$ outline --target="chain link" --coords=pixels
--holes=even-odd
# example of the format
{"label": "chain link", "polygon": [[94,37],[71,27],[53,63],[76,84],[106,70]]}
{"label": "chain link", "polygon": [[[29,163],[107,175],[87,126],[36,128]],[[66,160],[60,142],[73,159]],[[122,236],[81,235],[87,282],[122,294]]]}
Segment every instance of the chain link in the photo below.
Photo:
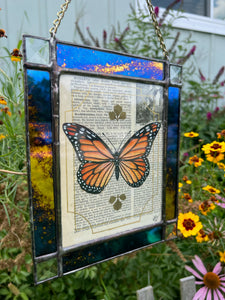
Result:
{"label": "chain link", "polygon": [[[169,60],[169,57],[167,49],[163,39],[157,20],[151,0],[146,0],[147,5],[151,16],[156,33],[160,43],[160,46],[163,52],[164,56],[166,60]],[[55,35],[60,24],[63,18],[65,13],[68,8],[69,3],[70,5],[71,0],[65,0],[65,3],[61,5],[61,12],[60,10],[57,14],[57,20],[56,18],[53,22],[53,26],[52,26],[49,31],[52,37],[53,36]]]}
{"label": "chain link", "polygon": [[164,56],[166,60],[169,60],[169,57],[168,52],[166,48],[166,46],[163,39],[163,36],[162,36],[156,16],[153,6],[151,2],[151,0],[146,0],[147,5],[152,19],[153,23],[158,39],[160,43],[160,46],[163,52]]}
{"label": "chain link", "polygon": [[53,22],[53,26],[52,26],[49,31],[52,37],[53,36],[55,35],[60,24],[68,7],[68,6],[71,1],[72,0],[65,0],[65,3],[61,5],[61,12],[60,10],[57,14],[57,20],[56,18]]}

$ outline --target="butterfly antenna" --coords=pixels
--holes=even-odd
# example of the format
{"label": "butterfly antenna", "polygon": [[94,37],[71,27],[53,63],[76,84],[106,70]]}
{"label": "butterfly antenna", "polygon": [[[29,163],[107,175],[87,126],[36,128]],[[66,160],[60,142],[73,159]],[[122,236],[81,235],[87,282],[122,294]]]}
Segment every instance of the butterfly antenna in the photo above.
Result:
{"label": "butterfly antenna", "polygon": [[126,139],[129,134],[130,136],[131,131],[129,131],[125,136],[121,142],[117,151],[119,151],[120,148],[121,150],[121,145],[122,145],[125,139],[125,137]]}
{"label": "butterfly antenna", "polygon": [[116,152],[116,148],[115,147],[108,137],[103,133],[102,134],[109,142],[113,147]]}

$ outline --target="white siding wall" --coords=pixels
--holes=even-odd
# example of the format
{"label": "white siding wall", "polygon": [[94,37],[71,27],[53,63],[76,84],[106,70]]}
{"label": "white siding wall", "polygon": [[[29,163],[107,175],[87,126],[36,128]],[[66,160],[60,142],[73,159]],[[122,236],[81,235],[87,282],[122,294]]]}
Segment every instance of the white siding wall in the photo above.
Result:
{"label": "white siding wall", "polygon": [[[0,39],[0,52],[3,45],[10,50],[16,47],[18,41],[24,33],[49,37],[49,31],[60,7],[64,0],[0,0],[0,28],[4,28],[7,31],[8,39]],[[136,0],[72,0],[57,33],[57,38],[66,41],[80,41],[75,30],[75,21],[80,17],[80,24],[82,31],[86,33],[86,27],[89,26],[94,35],[99,37],[101,41],[103,29],[109,32],[114,24],[116,27],[119,21],[122,30],[126,27],[127,16],[130,11],[129,3],[135,6]],[[195,40],[197,48],[194,58],[206,77],[213,79],[221,66],[225,64],[225,33],[221,35],[193,30],[192,33],[193,40]],[[191,32],[180,28],[176,29],[181,31],[183,36],[187,35]],[[206,25],[210,28],[210,23],[206,23],[203,27],[207,31]]]}
{"label": "white siding wall", "polygon": [[[39,35],[45,37],[49,37],[49,30],[52,26],[52,22],[56,19],[56,15],[64,1],[65,0],[0,0],[0,28],[4,28],[7,32],[8,36],[8,40],[0,39],[0,47],[5,46],[9,49],[15,48],[18,41],[24,33],[34,35]],[[129,3],[135,4],[135,0],[72,0],[57,33],[57,38],[66,41],[74,41],[77,36],[75,33],[75,22],[80,16],[80,21],[79,23],[83,32],[87,32],[85,28],[89,26],[94,35],[102,36],[103,29],[109,32],[112,25],[117,25],[118,21],[121,25],[121,28],[125,28],[126,24],[127,15],[130,10]]]}

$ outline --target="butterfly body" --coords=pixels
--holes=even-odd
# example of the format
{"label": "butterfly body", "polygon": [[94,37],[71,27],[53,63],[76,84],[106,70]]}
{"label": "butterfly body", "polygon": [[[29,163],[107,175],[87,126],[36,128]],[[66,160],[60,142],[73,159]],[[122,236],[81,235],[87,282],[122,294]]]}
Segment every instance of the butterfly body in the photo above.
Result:
{"label": "butterfly body", "polygon": [[146,125],[135,133],[131,138],[129,138],[122,148],[114,153],[111,150],[99,136],[87,127],[74,123],[63,123],[63,130],[74,148],[78,158],[81,162],[77,174],[78,183],[82,189],[89,193],[97,194],[103,191],[115,171],[116,180],[119,180],[119,176],[121,175],[127,184],[132,187],[138,187],[142,185],[149,174],[150,170],[149,162],[147,158],[150,152],[154,140],[162,124],[155,122]]}

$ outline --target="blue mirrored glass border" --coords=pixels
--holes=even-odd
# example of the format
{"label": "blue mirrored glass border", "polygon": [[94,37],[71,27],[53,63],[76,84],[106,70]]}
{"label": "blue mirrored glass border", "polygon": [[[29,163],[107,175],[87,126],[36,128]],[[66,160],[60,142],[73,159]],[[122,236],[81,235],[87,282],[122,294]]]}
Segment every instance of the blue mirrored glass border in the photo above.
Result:
{"label": "blue mirrored glass border", "polygon": [[121,75],[125,76],[153,80],[164,80],[164,63],[157,61],[140,58],[133,57],[126,55],[88,48],[80,47],[82,46],[69,45],[58,42],[57,45],[57,63],[59,67],[85,71],[104,74],[111,75]]}
{"label": "blue mirrored glass border", "polygon": [[26,102],[28,114],[27,119],[27,126],[29,134],[29,159],[31,188],[30,194],[32,210],[31,211],[31,215],[34,239],[34,254],[36,257],[54,252],[57,250],[56,245],[56,236],[55,211],[53,187],[53,156],[52,149],[53,145],[52,136],[52,119],[51,96],[51,90],[50,73],[46,71],[30,69],[27,69],[26,73],[27,81],[27,100]]}
{"label": "blue mirrored glass border", "polygon": [[128,252],[133,251],[151,244],[156,243],[162,240],[162,227],[156,227],[151,229],[140,232],[135,233],[125,236],[113,239],[100,244],[85,247],[84,249],[74,251],[63,256],[63,273],[67,273],[93,264],[105,260],[109,259]]}
{"label": "blue mirrored glass border", "polygon": [[169,87],[168,90],[168,132],[167,141],[168,139],[167,146],[167,158],[166,165],[167,163],[166,188],[166,219],[169,220],[176,218],[177,198],[177,191],[178,169],[178,162],[179,140],[179,131],[180,109],[180,88],[174,87]]}

